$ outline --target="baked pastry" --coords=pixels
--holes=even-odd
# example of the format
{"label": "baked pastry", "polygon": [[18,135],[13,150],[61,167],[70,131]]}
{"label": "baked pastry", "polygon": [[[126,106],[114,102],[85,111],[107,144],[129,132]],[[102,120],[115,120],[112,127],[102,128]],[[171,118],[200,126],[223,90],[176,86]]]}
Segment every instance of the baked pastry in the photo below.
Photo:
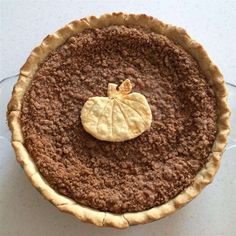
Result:
{"label": "baked pastry", "polygon": [[[205,185],[211,182],[219,166],[222,153],[226,144],[229,131],[229,119],[230,113],[226,100],[227,95],[222,74],[212,62],[201,45],[189,37],[185,30],[163,23],[155,18],[144,15],[113,13],[98,17],[93,16],[74,21],[43,40],[42,44],[34,49],[21,69],[19,78],[15,86],[8,107],[8,121],[12,134],[12,143],[18,160],[34,186],[60,210],[71,213],[81,220],[101,226],[113,226],[119,228],[124,228],[134,224],[146,223],[166,216],[174,212],[198,195]],[[126,99],[131,99],[129,95],[132,83],[134,94],[139,94],[132,103]],[[114,103],[108,99],[115,98],[115,94],[122,96]],[[107,98],[107,87],[112,84],[111,88]],[[125,127],[122,133],[120,127]]]}
{"label": "baked pastry", "polygon": [[141,134],[146,130],[150,129],[152,118],[151,110],[148,103],[146,99],[142,94],[138,93],[131,93],[132,89],[132,85],[129,79],[126,79],[118,88],[117,84],[111,83],[108,84],[108,97],[95,97],[89,98],[81,110],[81,122],[85,130],[96,138],[100,140],[114,142],[121,142],[135,138]]}

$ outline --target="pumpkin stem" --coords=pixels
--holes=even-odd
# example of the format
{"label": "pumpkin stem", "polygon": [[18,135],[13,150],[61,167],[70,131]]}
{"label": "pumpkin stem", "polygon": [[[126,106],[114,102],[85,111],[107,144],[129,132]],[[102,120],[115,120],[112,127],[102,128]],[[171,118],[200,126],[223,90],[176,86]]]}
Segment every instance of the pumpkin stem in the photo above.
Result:
{"label": "pumpkin stem", "polygon": [[118,96],[121,95],[126,95],[130,93],[132,89],[132,85],[129,79],[126,79],[126,80],[122,82],[122,83],[119,87],[117,91],[117,87],[118,85],[113,83],[109,83],[108,86],[108,92],[107,90],[108,97],[114,97],[118,95]]}
{"label": "pumpkin stem", "polygon": [[117,88],[117,84],[111,83],[110,84],[109,82],[108,87],[107,93],[108,97],[112,97],[117,94],[118,94]]}

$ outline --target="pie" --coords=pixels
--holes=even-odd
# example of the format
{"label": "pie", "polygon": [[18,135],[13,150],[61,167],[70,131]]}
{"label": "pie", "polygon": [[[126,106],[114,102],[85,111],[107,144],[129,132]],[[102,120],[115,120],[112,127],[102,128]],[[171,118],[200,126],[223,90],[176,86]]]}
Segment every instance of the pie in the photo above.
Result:
{"label": "pie", "polygon": [[71,213],[81,220],[101,226],[111,226],[124,229],[130,225],[150,222],[171,214],[197,196],[206,184],[211,182],[219,166],[222,153],[227,142],[230,112],[226,102],[227,94],[222,75],[217,67],[211,61],[203,47],[195,41],[181,28],[166,24],[152,17],[141,15],[114,13],[98,17],[92,16],[71,22],[53,34],[46,37],[40,45],[34,49],[21,69],[19,78],[15,86],[8,107],[8,121],[12,134],[12,143],[17,158],[33,185],[47,199],[62,211]]}

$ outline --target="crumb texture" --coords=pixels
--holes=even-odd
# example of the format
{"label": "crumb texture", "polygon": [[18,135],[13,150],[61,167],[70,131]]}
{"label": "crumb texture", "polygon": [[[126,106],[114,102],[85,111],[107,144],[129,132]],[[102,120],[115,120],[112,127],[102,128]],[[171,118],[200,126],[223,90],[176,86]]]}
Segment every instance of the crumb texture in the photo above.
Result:
{"label": "crumb texture", "polygon": [[[72,37],[63,45],[48,56],[34,76],[31,86],[26,93],[24,97],[21,119],[23,133],[26,147],[36,164],[40,172],[56,191],[73,199],[79,203],[103,211],[107,211],[115,213],[134,212],[145,210],[162,204],[173,198],[192,183],[197,173],[207,161],[216,135],[216,100],[213,90],[200,70],[196,62],[188,53],[165,37],[140,28],[129,28],[122,26],[112,26],[107,28],[87,30]],[[98,140],[86,133],[81,124],[80,113],[84,103],[92,96],[106,96],[108,83],[121,84],[126,78],[132,82],[134,92],[140,92],[146,97],[152,111],[153,119],[150,131],[146,131],[138,137],[128,141],[115,143]]]}

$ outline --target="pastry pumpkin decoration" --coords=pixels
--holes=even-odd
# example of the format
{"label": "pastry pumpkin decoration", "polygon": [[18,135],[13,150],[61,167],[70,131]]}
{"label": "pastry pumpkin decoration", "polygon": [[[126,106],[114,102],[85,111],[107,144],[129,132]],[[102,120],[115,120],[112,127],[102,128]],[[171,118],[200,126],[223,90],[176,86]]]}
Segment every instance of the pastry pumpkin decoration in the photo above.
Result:
{"label": "pastry pumpkin decoration", "polygon": [[146,99],[142,94],[135,92],[131,93],[132,85],[129,79],[126,79],[118,88],[118,84],[110,83],[108,85],[108,97],[92,97],[87,100],[83,107],[81,111],[81,118],[82,124],[85,130],[97,139],[107,141],[115,142],[119,142],[129,140],[134,138],[138,136],[150,128],[152,120],[152,116],[150,108]]}

